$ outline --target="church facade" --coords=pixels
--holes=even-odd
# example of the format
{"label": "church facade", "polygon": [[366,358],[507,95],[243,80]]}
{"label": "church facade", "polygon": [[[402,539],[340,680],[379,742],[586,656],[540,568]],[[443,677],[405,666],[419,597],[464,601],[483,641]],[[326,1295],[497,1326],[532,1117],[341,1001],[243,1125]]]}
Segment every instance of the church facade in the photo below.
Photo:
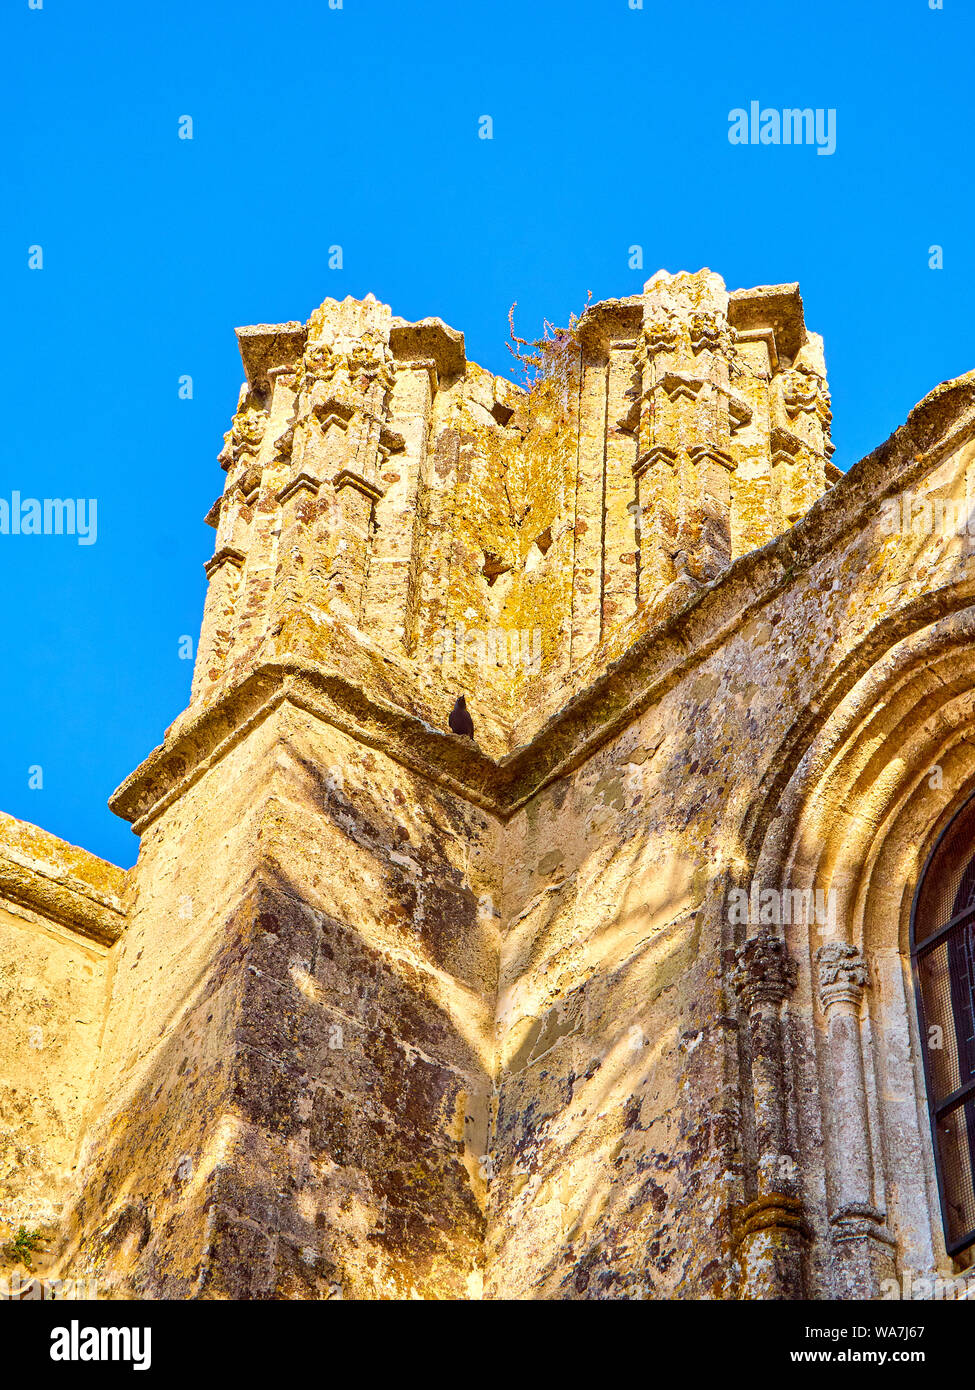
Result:
{"label": "church facade", "polygon": [[[227,481],[208,518],[216,534],[190,704],[109,803],[141,836],[138,864],[126,873],[9,816],[0,819],[0,987],[9,1024],[0,1047],[0,1237],[38,1231],[42,1275],[95,1281],[104,1298],[877,1299],[966,1278],[975,1248],[975,841],[975,373],[935,388],[888,441],[844,475],[830,463],[830,410],[822,341],[807,329],[796,284],[734,291],[704,272],[654,275],[640,295],[602,302],[525,352],[536,374],[523,388],[467,362],[462,335],[433,318],[407,323],[374,299],[327,301],[307,320],[238,330],[246,381],[220,459]],[[464,694],[475,738],[450,733],[447,716]]]}

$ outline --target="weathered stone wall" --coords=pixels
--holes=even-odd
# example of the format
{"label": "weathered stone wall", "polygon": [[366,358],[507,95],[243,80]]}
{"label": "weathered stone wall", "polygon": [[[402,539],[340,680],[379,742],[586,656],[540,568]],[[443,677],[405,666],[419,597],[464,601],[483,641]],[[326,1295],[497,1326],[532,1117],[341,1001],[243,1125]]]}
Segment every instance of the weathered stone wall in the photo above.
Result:
{"label": "weathered stone wall", "polygon": [[248,979],[246,972],[253,917],[255,850],[270,794],[267,760],[273,756],[273,726],[263,723],[237,742],[216,768],[199,777],[144,831],[135,873],[138,886],[117,956],[79,1192],[64,1237],[63,1268],[72,1277],[96,1277],[104,1293],[184,1298],[222,1286],[211,1259],[228,1237],[221,1196],[233,1170],[237,1128],[232,1107],[237,1030]]}
{"label": "weathered stone wall", "polygon": [[513,818],[506,830],[504,929],[498,1009],[497,1110],[489,1240],[490,1296],[559,1298],[712,1296],[727,1292],[726,1126],[722,1113],[722,1058],[716,994],[720,962],[720,928],[706,914],[713,877],[714,816],[701,815],[700,784],[676,772],[698,743],[714,751],[714,731],[692,683],[590,757],[575,775],[555,782]]}
{"label": "weathered stone wall", "polygon": [[457,692],[467,692],[485,750],[498,758],[534,733],[543,713],[559,708],[622,651],[745,553],[786,530],[837,475],[828,461],[830,410],[820,338],[806,331],[797,285],[728,293],[719,276],[704,272],[651,278],[642,295],[590,306],[547,354],[548,370],[528,392],[466,361],[463,336],[434,318],[409,325],[373,299],[325,302],[305,324],[261,325],[238,331],[247,378],[221,457],[228,483],[208,517],[218,531],[193,689],[194,706],[210,703],[272,650],[340,664],[349,645],[371,643],[402,675],[410,711],[441,726]]}
{"label": "weathered stone wall", "polygon": [[488,1118],[493,1058],[493,1018],[501,870],[498,828],[490,816],[297,710],[288,720],[274,814],[264,833],[265,876],[261,918],[266,943],[246,1008],[276,1069],[274,1086],[254,1090],[254,1125],[267,1130],[266,1096],[272,1097],[271,1126],[278,1131],[269,1167],[287,1180],[293,1224],[293,1297],[317,1288],[306,1267],[312,1250],[343,1297],[478,1297],[481,1290]]}
{"label": "weathered stone wall", "polygon": [[[920,1276],[952,1273],[941,1246],[907,952],[907,917],[915,883],[933,837],[975,783],[975,763],[961,731],[971,714],[969,542],[942,531],[893,536],[885,495],[957,500],[967,516],[975,461],[975,392],[970,384],[936,396],[850,482],[848,496],[826,499],[803,523],[795,543],[743,567],[687,614],[684,671],[621,735],[531,800],[508,825],[499,1020],[498,1108],[489,1230],[489,1288],[494,1296],[873,1296],[901,1268]],[[859,745],[847,792],[824,790],[818,828],[806,829],[801,857],[776,841],[755,862],[759,831],[783,816],[779,788],[811,764],[826,789],[840,775],[806,746],[843,697],[846,735]],[[727,907],[732,885],[840,894],[832,921],[739,924]],[[863,855],[875,835],[871,856],[904,861],[891,881]],[[928,811],[899,806],[908,790]]]}
{"label": "weathered stone wall", "polygon": [[[133,875],[67,859],[59,841],[25,858],[26,827],[0,867],[8,915],[83,1026],[50,1061],[11,1056],[19,1115],[32,1085],[45,1097],[35,1178],[18,1169],[15,1209],[56,1213],[73,1143],[86,1139],[60,1233],[62,1273],[97,1275],[106,1290],[148,1297],[746,1298],[873,1297],[890,1276],[951,1271],[941,1234],[907,950],[910,904],[927,849],[975,784],[974,562],[968,536],[934,523],[935,503],[975,495],[975,378],[936,389],[889,442],[837,482],[828,462],[828,401],[820,340],[806,331],[795,286],[728,293],[716,275],[655,276],[641,296],[594,306],[556,343],[550,373],[526,393],[465,362],[462,338],[435,319],[408,325],[373,300],[322,305],[309,322],[240,331],[247,381],[223,457],[227,471],[192,703],[111,802],[143,838]],[[514,668],[460,636],[539,626],[539,669]],[[823,922],[761,915],[766,894],[834,894]],[[457,692],[468,692],[477,741],[445,731]],[[463,660],[443,662],[445,633],[464,643]],[[25,984],[12,1008],[37,1010]]]}
{"label": "weathered stone wall", "polygon": [[140,892],[119,954],[102,1058],[101,1085],[64,1263],[118,1292],[151,1297],[345,1297],[476,1296],[480,1288],[484,1190],[480,1161],[486,1149],[499,856],[489,818],[285,702],[270,710],[241,741],[144,829],[139,865]]}
{"label": "weathered stone wall", "polygon": [[81,1143],[91,1075],[96,1064],[107,996],[108,946],[121,932],[125,873],[12,817],[0,816],[0,1015],[5,1023],[0,1038],[0,1244],[0,1270],[10,1264],[7,1243],[22,1229],[41,1234],[37,1259],[42,1261],[56,1230]]}

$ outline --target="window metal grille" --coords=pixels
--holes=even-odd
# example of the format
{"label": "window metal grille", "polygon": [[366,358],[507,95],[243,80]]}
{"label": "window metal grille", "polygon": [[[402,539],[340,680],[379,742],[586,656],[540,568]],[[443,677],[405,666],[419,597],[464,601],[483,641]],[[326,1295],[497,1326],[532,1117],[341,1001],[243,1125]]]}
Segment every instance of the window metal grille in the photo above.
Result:
{"label": "window metal grille", "polygon": [[911,952],[935,1156],[948,1254],[955,1254],[975,1243],[975,797],[956,816],[939,839],[924,870],[911,916]]}

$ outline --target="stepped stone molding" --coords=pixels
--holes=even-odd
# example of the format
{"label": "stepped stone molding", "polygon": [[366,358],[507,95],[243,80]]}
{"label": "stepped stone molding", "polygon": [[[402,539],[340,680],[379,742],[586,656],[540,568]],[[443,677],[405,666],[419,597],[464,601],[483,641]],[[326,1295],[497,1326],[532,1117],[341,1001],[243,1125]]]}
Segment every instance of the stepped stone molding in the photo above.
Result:
{"label": "stepped stone molding", "polygon": [[28,909],[43,919],[57,924],[106,947],[119,939],[124,928],[126,872],[33,827],[0,813],[0,900]]}

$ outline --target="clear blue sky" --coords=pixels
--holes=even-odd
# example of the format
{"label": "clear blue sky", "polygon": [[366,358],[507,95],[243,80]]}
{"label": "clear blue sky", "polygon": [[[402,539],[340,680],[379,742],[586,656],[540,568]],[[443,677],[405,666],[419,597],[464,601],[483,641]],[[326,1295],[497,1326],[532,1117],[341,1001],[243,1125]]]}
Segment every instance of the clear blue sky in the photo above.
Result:
{"label": "clear blue sky", "polygon": [[[5,1],[0,26],[5,108],[0,283],[7,324],[1,495],[98,498],[98,542],[80,547],[73,538],[0,535],[4,676],[0,689],[0,808],[127,866],[138,841],[105,807],[109,793],[146,755],[187,702],[192,663],[178,659],[180,636],[198,633],[213,535],[202,519],[225,479],[215,460],[242,380],[233,327],[305,317],[324,297],[373,292],[408,319],[435,314],[465,332],[469,357],[508,373],[506,312],[516,298],[521,331],[564,319],[585,300],[635,293],[654,270],[713,268],[733,287],[799,280],[809,325],[826,337],[838,462],[844,469],[886,437],[934,384],[975,367],[972,161],[975,7],[970,0],[850,0],[665,3],[618,0],[347,0],[335,11],[323,0],[138,0]],[[728,112],[755,99],[765,107],[835,108],[837,149],[831,157],[807,147],[730,145]],[[943,245],[944,270],[928,269],[929,245]],[[327,247],[342,244],[344,269],[328,269]],[[493,117],[494,140],[477,139],[478,117]],[[180,375],[193,375],[194,399],[178,400]],[[630,245],[643,245],[644,270],[627,267]],[[43,246],[43,270],[28,269],[28,246]],[[176,138],[180,116],[193,117],[193,141]],[[28,768],[42,767],[43,789],[30,790]]]}

